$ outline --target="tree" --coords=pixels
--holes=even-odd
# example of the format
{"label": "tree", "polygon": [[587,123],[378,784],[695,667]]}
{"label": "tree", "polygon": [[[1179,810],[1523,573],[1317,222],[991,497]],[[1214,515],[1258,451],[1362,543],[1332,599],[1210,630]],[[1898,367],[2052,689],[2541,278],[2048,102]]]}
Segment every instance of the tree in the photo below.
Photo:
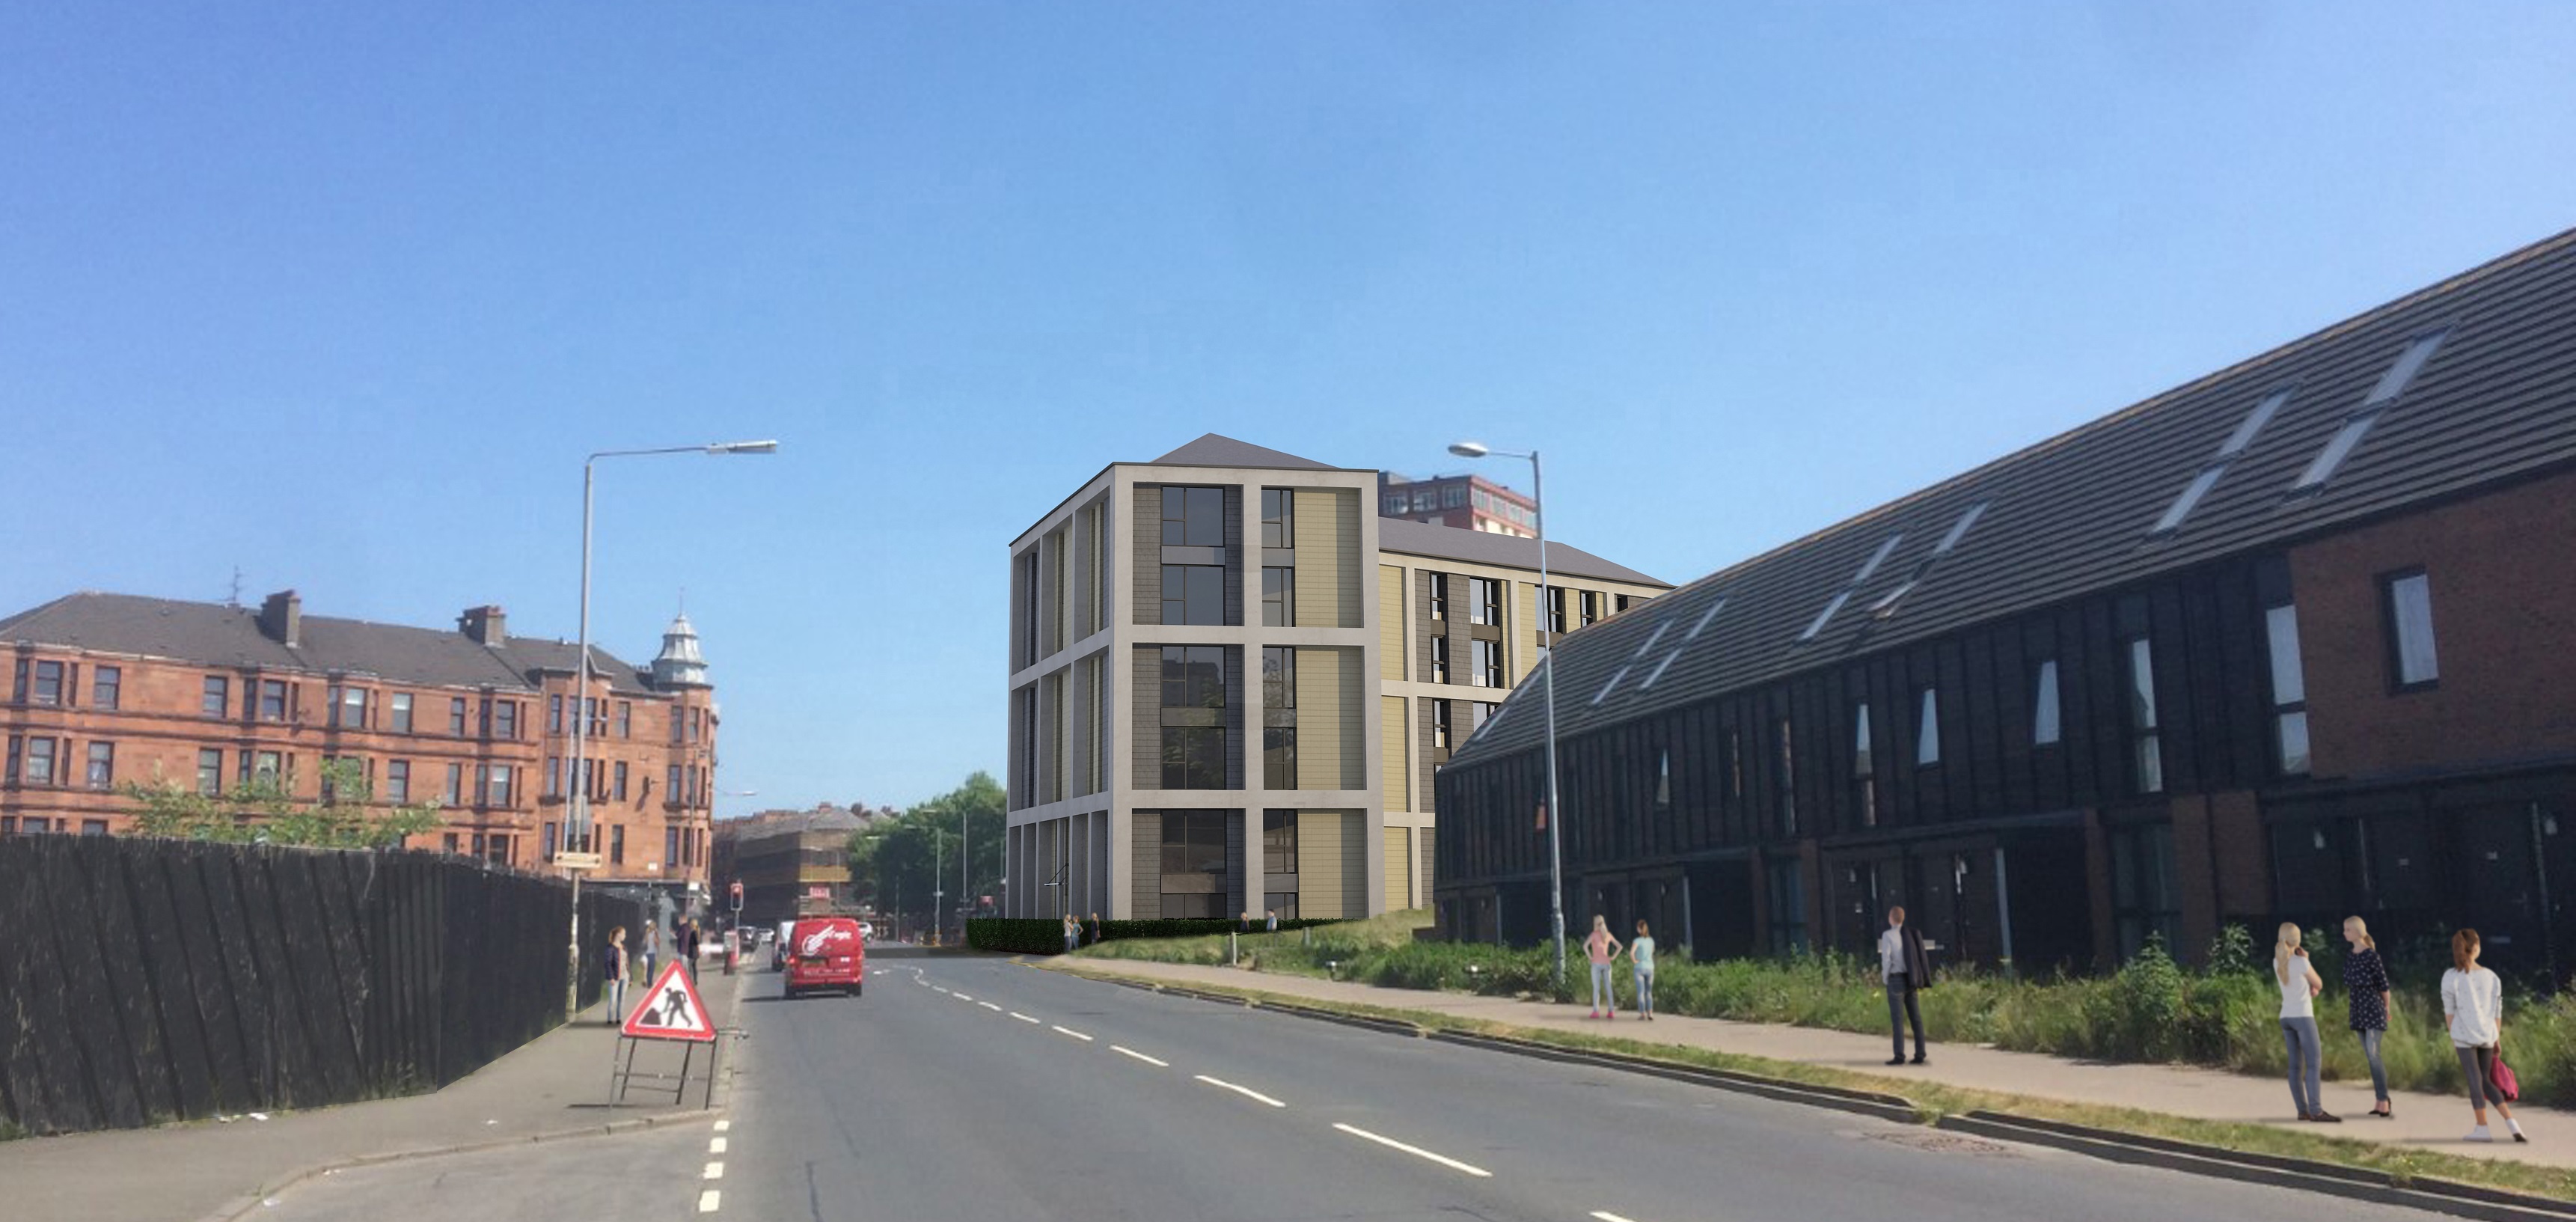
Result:
{"label": "tree", "polygon": [[321,800],[306,806],[293,795],[294,776],[263,773],[221,794],[207,795],[166,779],[147,784],[128,782],[119,791],[137,803],[131,835],[147,837],[336,848],[398,848],[407,837],[434,830],[443,825],[438,802],[395,806],[377,814],[371,808],[373,789],[362,763],[344,758],[323,763]]}
{"label": "tree", "polygon": [[[1006,797],[1001,785],[987,772],[976,771],[957,788],[917,804],[894,818],[875,820],[852,837],[849,850],[853,882],[861,897],[885,911],[927,916],[932,913],[934,892],[945,892],[953,903],[972,903],[977,896],[998,893],[1004,867],[1003,839],[1006,822]],[[968,891],[959,896],[961,818],[971,860],[964,871]]]}

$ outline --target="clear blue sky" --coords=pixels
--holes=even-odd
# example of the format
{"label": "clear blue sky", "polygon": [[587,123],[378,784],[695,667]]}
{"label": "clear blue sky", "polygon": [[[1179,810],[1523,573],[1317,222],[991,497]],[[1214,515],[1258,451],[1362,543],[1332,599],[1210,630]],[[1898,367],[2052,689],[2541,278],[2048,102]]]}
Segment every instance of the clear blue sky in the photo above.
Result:
{"label": "clear blue sky", "polygon": [[0,27],[0,398],[8,527],[0,606],[13,611],[79,587],[219,600],[238,565],[251,595],[294,585],[311,612],[443,626],[466,604],[503,602],[518,632],[572,635],[581,455],[594,448],[777,436],[777,458],[653,460],[603,468],[596,636],[641,659],[686,589],[725,707],[726,812],[828,799],[911,802],[1003,761],[1006,542],[1109,459],[1146,459],[1210,429],[1340,465],[1438,471],[1455,435],[1547,450],[1556,535],[1673,581],[1695,576],[2559,230],[2576,220],[2576,4],[2158,4],[1383,4],[16,5]]}

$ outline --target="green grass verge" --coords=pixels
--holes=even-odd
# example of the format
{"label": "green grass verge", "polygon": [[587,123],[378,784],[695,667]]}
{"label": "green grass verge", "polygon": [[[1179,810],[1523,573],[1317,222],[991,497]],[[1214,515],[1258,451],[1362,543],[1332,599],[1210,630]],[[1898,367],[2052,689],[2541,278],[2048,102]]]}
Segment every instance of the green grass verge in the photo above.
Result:
{"label": "green grass verge", "polygon": [[[1912,1102],[1921,1123],[1983,1110],[2200,1144],[2233,1151],[2297,1158],[2381,1172],[2403,1183],[2419,1180],[2443,1181],[2564,1200],[2576,1200],[2576,1171],[2397,1147],[2265,1125],[2210,1121],[2146,1111],[2079,1104],[2007,1093],[1964,1089],[1920,1081],[1717,1051],[1638,1042],[1616,1037],[1521,1026],[1412,1009],[1323,1000],[1244,987],[1190,982],[1191,990],[1407,1023],[1425,1031],[1450,1031],[1500,1036],[1580,1050],[1605,1051],[1669,1063],[1705,1067],[1799,1083],[1892,1094]],[[1083,975],[1120,976],[1114,964],[1059,960],[1049,966]]]}

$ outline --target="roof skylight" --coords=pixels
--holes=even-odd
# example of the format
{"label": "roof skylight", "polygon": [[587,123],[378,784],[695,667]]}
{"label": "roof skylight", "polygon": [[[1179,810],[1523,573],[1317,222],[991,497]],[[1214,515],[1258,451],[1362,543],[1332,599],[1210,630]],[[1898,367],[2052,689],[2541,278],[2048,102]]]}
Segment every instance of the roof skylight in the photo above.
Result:
{"label": "roof skylight", "polygon": [[1953,552],[1987,507],[1987,501],[1978,501],[1968,507],[1935,547],[1933,554],[1938,557]]}
{"label": "roof skylight", "polygon": [[1600,705],[1615,689],[1628,672],[1629,666],[1622,664],[1610,677],[1601,689],[1589,703],[1594,706]]}
{"label": "roof skylight", "polygon": [[1699,618],[1685,636],[1685,640],[1695,639],[1722,610],[1726,604],[1726,596],[1720,595]]}
{"label": "roof skylight", "polygon": [[1867,581],[1892,553],[1901,541],[1902,533],[1894,533],[1888,536],[1864,564],[1850,584],[1856,586]]}
{"label": "roof skylight", "polygon": [[2261,430],[2287,402],[2296,387],[2281,387],[2263,397],[2223,442],[2214,457],[2196,474],[2148,532],[2150,538],[2160,538],[2176,532],[2197,505],[2215,486],[2232,460],[2246,450]]}
{"label": "roof skylight", "polygon": [[1834,614],[1845,604],[1851,593],[1849,588],[1836,593],[1799,637],[1800,642],[1812,641],[1824,628]]}
{"label": "roof skylight", "polygon": [[1640,658],[1653,649],[1670,625],[1670,621],[1666,620],[1657,624],[1653,631],[1636,652],[1635,656]]}
{"label": "roof skylight", "polygon": [[2316,492],[2333,476],[2340,465],[2363,440],[2376,417],[2385,407],[2401,398],[2423,366],[2428,363],[2447,336],[2448,327],[2422,333],[2411,339],[2359,408],[2350,415],[2295,483],[2290,494],[2296,496]]}
{"label": "roof skylight", "polygon": [[1651,688],[1664,673],[1669,666],[1680,657],[1682,651],[1678,648],[1667,653],[1663,659],[1650,671],[1641,684],[1641,688]]}

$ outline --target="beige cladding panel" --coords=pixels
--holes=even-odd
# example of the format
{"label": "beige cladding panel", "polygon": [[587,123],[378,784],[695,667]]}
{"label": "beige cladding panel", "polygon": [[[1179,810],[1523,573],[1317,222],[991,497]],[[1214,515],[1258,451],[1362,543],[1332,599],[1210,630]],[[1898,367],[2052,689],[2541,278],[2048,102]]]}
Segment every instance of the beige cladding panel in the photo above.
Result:
{"label": "beige cladding panel", "polygon": [[1381,565],[1378,592],[1378,613],[1380,632],[1380,679],[1390,681],[1402,681],[1405,677],[1405,662],[1403,609],[1403,569],[1399,566]]}
{"label": "beige cladding panel", "polygon": [[1510,681],[1515,687],[1534,670],[1539,659],[1541,618],[1538,609],[1538,586],[1534,583],[1514,582],[1516,593],[1514,600],[1520,611]]}
{"label": "beige cladding panel", "polygon": [[1406,779],[1409,756],[1405,698],[1400,696],[1381,696],[1381,776],[1379,790],[1386,810],[1409,811],[1414,808]]}
{"label": "beige cladding panel", "polygon": [[1355,918],[1367,916],[1366,819],[1362,811],[1298,811],[1299,910],[1302,917]]}
{"label": "beige cladding panel", "polygon": [[1296,653],[1298,788],[1352,790],[1366,788],[1364,698],[1370,687],[1360,673],[1363,651],[1348,648],[1300,647]]}
{"label": "beige cladding panel", "polygon": [[1361,627],[1364,623],[1361,604],[1360,499],[1357,489],[1297,489],[1294,495],[1294,540],[1296,544],[1296,617],[1299,627]]}
{"label": "beige cladding panel", "polygon": [[1384,846],[1383,861],[1386,907],[1390,911],[1418,906],[1411,893],[1409,862],[1408,829],[1401,827],[1385,827],[1383,831]]}

